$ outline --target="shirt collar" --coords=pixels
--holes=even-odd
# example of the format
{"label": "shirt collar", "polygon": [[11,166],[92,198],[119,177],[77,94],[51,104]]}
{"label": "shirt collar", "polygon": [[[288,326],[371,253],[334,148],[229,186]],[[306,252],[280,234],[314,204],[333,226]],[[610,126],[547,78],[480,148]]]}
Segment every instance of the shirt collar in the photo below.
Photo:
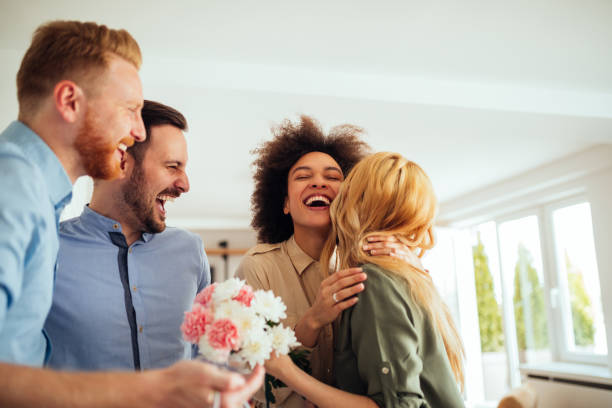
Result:
{"label": "shirt collar", "polygon": [[7,139],[18,145],[31,162],[41,171],[42,177],[48,189],[50,199],[56,210],[60,210],[71,200],[72,194],[72,184],[64,168],[56,155],[44,141],[39,136],[23,123],[19,121],[13,121],[6,130]]}
{"label": "shirt collar", "polygon": [[[80,217],[81,221],[82,222],[90,227],[106,232],[122,232],[122,227],[120,223],[114,219],[110,218],[98,213],[90,208],[88,204],[85,205],[82,213]],[[149,233],[142,233],[142,241],[147,242],[151,240],[155,234]]]}
{"label": "shirt collar", "polygon": [[317,261],[304,252],[299,246],[295,240],[294,236],[292,235],[287,242],[287,249],[289,257],[300,277],[303,273],[309,266]]}

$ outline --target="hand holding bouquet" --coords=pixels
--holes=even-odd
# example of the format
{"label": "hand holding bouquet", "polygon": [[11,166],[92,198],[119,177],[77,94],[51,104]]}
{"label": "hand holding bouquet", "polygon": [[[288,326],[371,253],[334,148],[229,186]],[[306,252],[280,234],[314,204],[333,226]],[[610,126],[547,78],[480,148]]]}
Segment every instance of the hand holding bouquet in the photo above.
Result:
{"label": "hand holding bouquet", "polygon": [[218,364],[236,366],[248,366],[252,369],[258,364],[263,364],[270,356],[273,351],[279,354],[288,354],[291,348],[299,346],[293,330],[280,324],[280,320],[286,317],[284,303],[270,291],[259,290],[255,291],[242,280],[232,278],[220,283],[215,283],[207,287],[197,295],[191,310],[186,313],[181,329],[184,339],[199,346],[199,352],[204,358]]}

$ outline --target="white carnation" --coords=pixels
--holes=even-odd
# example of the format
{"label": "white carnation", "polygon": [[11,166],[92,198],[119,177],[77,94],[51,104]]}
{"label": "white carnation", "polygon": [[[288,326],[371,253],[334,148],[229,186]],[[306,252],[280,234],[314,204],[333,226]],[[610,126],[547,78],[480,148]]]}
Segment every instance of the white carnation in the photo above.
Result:
{"label": "white carnation", "polygon": [[267,358],[268,360],[273,349],[271,336],[269,336],[263,329],[257,333],[252,332],[248,342],[243,343],[242,348],[236,355],[253,369],[258,364],[263,365]]}
{"label": "white carnation", "polygon": [[280,354],[288,354],[291,349],[300,345],[300,344],[297,340],[294,332],[291,328],[285,327],[283,325],[279,325],[268,329],[272,342],[272,346],[275,351]]}
{"label": "white carnation", "polygon": [[232,320],[234,322],[246,313],[253,314],[253,312],[249,312],[247,307],[246,307],[241,303],[237,301],[233,300],[227,300],[223,302],[216,305],[214,313],[215,319],[219,319],[224,318]]}
{"label": "white carnation", "polygon": [[286,312],[285,314],[286,307],[280,297],[276,297],[272,291],[267,291],[259,290],[254,293],[254,298],[251,305],[254,311],[268,321],[271,321],[277,323],[282,319],[286,318]]}
{"label": "white carnation", "polygon": [[252,341],[253,338],[260,335],[260,334],[267,327],[265,319],[253,313],[249,316],[245,315],[235,321],[237,327],[243,342],[247,342]]}
{"label": "white carnation", "polygon": [[230,300],[238,295],[241,288],[245,285],[245,281],[235,278],[231,278],[223,282],[218,283],[212,295],[212,298],[215,305],[216,306],[221,303]]}

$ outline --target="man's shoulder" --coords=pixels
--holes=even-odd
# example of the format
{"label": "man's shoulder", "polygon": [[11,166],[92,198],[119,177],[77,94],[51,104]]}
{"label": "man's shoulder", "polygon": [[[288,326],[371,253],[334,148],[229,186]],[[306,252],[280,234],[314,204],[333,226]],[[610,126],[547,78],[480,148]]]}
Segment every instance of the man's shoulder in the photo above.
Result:
{"label": "man's shoulder", "polygon": [[160,233],[154,235],[159,236],[164,239],[177,239],[189,241],[198,242],[198,243],[202,241],[201,237],[196,233],[182,228],[174,227],[167,227]]}
{"label": "man's shoulder", "polygon": [[81,219],[81,215],[64,221],[60,222],[59,227],[59,232],[60,238],[72,238],[86,236],[90,235],[91,231],[88,231],[85,225]]}
{"label": "man's shoulder", "polygon": [[13,175],[21,177],[24,176],[31,176],[38,175],[37,173],[38,169],[34,164],[17,145],[9,142],[0,142],[0,168],[2,171],[3,175],[8,175],[0,180],[4,180]]}
{"label": "man's shoulder", "polygon": [[24,210],[29,207],[38,207],[46,197],[46,186],[39,169],[24,155],[22,151],[8,143],[2,143],[0,146],[0,175],[0,189],[9,192],[3,200],[5,208],[13,203],[23,207]]}

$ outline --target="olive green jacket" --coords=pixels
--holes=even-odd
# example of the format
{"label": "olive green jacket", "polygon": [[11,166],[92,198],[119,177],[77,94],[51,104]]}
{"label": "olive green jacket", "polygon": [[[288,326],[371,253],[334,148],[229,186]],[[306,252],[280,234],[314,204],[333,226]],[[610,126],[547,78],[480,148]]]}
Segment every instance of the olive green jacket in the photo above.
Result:
{"label": "olive green jacket", "polygon": [[337,386],[345,391],[370,397],[381,407],[423,407],[442,408],[465,407],[451,369],[442,339],[422,310],[412,299],[409,293],[410,289],[405,280],[374,264],[365,264],[362,268],[368,276],[365,290],[359,294],[359,301],[355,306],[344,311],[340,320],[335,342],[334,365]]}

